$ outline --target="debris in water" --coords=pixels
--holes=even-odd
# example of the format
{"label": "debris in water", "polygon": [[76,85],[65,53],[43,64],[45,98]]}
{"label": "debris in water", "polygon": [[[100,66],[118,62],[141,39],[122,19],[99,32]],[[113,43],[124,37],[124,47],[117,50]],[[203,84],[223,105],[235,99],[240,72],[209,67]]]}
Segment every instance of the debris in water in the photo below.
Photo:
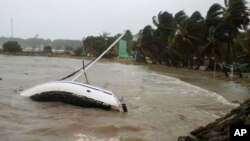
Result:
{"label": "debris in water", "polygon": [[235,100],[231,102],[234,103],[240,104],[240,102],[236,100]]}
{"label": "debris in water", "polygon": [[19,93],[24,90],[22,89],[24,88],[21,88],[13,90],[18,93]]}

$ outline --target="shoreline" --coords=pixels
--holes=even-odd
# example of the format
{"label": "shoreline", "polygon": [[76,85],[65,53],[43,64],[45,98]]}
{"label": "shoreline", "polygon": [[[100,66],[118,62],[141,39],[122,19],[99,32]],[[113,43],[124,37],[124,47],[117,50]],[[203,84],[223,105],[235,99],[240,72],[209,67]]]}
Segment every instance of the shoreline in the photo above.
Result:
{"label": "shoreline", "polygon": [[191,75],[198,77],[207,77],[211,79],[227,81],[228,82],[233,82],[239,84],[248,88],[249,90],[250,88],[250,78],[248,76],[244,76],[243,74],[243,78],[233,78],[233,80],[229,79],[231,78],[226,78],[223,72],[216,72],[214,77],[214,73],[213,71],[209,71],[197,70],[191,69],[180,67],[174,68],[176,67],[172,67],[156,64],[147,64],[153,67],[154,66],[156,66],[154,70],[160,71],[158,70],[163,69],[163,66],[166,72],[167,73],[173,74],[186,75],[186,76]]}
{"label": "shoreline", "polygon": [[[43,57],[47,57],[64,58],[76,59],[93,60],[97,58],[95,57],[79,56],[72,55],[67,53],[52,53],[36,52],[15,52],[17,53],[4,52],[0,51],[0,55],[13,56],[29,56],[40,57],[38,56]],[[112,58],[102,58],[101,57],[100,62],[110,62],[126,64],[143,64],[145,63],[141,63],[135,62],[131,60],[126,59]]]}
{"label": "shoreline", "polygon": [[[219,78],[214,78],[213,76],[213,72],[204,72],[204,71],[197,70],[193,70],[182,68],[165,67],[157,66],[158,67],[152,66],[147,67],[151,70],[158,71],[158,72],[168,76],[177,78],[184,82],[191,84],[215,93],[222,96],[224,98],[228,101],[234,103],[238,103],[236,104],[242,103],[250,98],[250,90],[249,86],[243,85],[234,81],[230,81],[229,79],[223,78],[223,76]],[[245,83],[245,81],[250,81],[245,79],[240,81],[239,82]],[[221,74],[217,74],[219,75],[224,75],[222,72]],[[211,73],[212,73],[212,77],[211,74]]]}

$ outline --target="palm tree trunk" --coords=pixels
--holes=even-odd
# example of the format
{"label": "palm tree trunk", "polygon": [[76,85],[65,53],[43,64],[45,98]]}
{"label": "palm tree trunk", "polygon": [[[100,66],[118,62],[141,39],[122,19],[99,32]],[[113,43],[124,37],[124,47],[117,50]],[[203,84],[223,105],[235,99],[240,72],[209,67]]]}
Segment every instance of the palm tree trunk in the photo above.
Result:
{"label": "palm tree trunk", "polygon": [[227,64],[230,64],[230,44],[228,40],[227,47]]}
{"label": "palm tree trunk", "polygon": [[147,64],[146,57],[144,53],[140,47],[139,50],[143,57],[144,63]]}
{"label": "palm tree trunk", "polygon": [[239,64],[238,66],[238,61],[235,54],[235,49],[232,41],[231,40],[231,45],[233,53],[234,60],[236,64],[236,71],[238,74],[240,78],[242,78],[242,74],[239,67],[238,68]]}
{"label": "palm tree trunk", "polygon": [[197,58],[197,65],[195,69],[196,70],[198,70],[202,64],[202,60],[199,58]]}
{"label": "palm tree trunk", "polygon": [[[229,64],[230,64],[230,45],[228,40],[227,47],[227,56],[226,54],[227,59],[227,63],[224,65]],[[228,78],[229,76],[227,72],[227,69],[223,66],[222,65],[222,69],[226,77]]]}

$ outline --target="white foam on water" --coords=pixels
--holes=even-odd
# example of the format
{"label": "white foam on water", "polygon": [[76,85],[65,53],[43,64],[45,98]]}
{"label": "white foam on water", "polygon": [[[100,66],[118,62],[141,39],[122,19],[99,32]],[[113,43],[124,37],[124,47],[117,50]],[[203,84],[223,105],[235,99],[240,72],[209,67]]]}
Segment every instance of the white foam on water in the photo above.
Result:
{"label": "white foam on water", "polygon": [[119,137],[104,138],[99,138],[91,136],[88,136],[84,134],[80,133],[76,134],[75,133],[75,137],[78,138],[73,140],[74,141],[120,141],[120,137],[118,136]]}
{"label": "white foam on water", "polygon": [[217,100],[226,105],[234,106],[236,107],[240,105],[238,104],[237,104],[230,102],[220,95],[214,92],[212,92],[207,90],[194,85],[184,82],[180,80],[179,79],[180,83],[183,83],[187,86],[192,89],[197,89],[195,90],[199,91],[203,93],[198,93],[196,94],[201,94],[205,95],[204,94],[208,96],[215,97]]}
{"label": "white foam on water", "polygon": [[[215,99],[223,104],[235,107],[239,106],[239,104],[230,102],[227,100],[222,96],[214,92],[212,92],[197,86],[191,84],[180,80],[180,79],[164,75],[155,73],[150,74],[153,75],[158,76],[156,77],[161,79],[155,79],[153,80],[157,83],[162,83],[171,84],[175,85],[179,87],[178,90],[180,94],[189,94],[190,96],[201,95],[205,95],[209,97],[214,97]],[[172,92],[173,91],[174,91],[178,88],[173,88]],[[190,91],[191,90],[193,91]]]}

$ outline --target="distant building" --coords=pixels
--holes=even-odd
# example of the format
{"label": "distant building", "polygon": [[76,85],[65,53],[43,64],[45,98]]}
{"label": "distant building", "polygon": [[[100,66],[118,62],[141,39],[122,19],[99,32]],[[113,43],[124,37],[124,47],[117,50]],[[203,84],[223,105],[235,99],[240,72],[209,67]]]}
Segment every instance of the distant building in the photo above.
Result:
{"label": "distant building", "polygon": [[33,52],[34,50],[34,48],[30,47],[26,47],[21,50],[24,52]]}
{"label": "distant building", "polygon": [[65,53],[65,50],[63,49],[52,49],[52,53]]}

